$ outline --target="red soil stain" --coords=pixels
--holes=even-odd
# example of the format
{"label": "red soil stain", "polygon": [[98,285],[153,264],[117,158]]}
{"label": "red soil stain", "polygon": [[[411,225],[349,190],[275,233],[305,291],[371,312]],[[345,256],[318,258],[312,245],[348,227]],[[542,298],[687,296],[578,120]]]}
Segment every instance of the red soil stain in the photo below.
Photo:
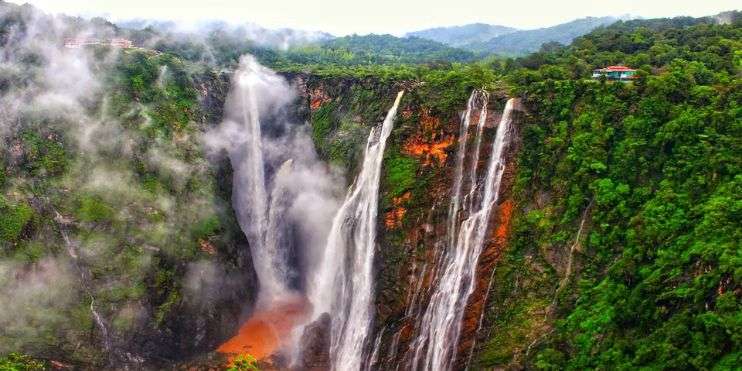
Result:
{"label": "red soil stain", "polygon": [[311,312],[311,306],[305,298],[277,302],[254,313],[241,327],[236,335],[221,345],[216,351],[229,355],[230,360],[240,354],[250,354],[258,360],[264,359],[274,354],[289,342],[293,329],[307,320]]}
{"label": "red soil stain", "polygon": [[402,205],[407,203],[411,197],[411,192],[407,192],[401,196],[393,198],[394,209],[386,213],[384,218],[385,224],[388,230],[392,230],[398,228],[401,224],[404,217],[407,211]]}
{"label": "red soil stain", "polygon": [[499,215],[499,223],[495,231],[495,237],[498,244],[504,244],[507,237],[510,225],[513,208],[513,203],[512,199],[508,199],[500,206]]}
{"label": "red soil stain", "polygon": [[431,164],[431,159],[436,159],[441,167],[444,165],[447,157],[446,149],[453,143],[453,137],[448,137],[438,141],[425,142],[417,138],[412,138],[404,144],[402,153],[404,153],[423,158],[423,165],[427,166]]}
{"label": "red soil stain", "polygon": [[312,112],[316,111],[318,109],[327,102],[331,101],[331,99],[324,90],[318,88],[313,90],[309,92],[310,100],[310,108]]}
{"label": "red soil stain", "polygon": [[403,153],[418,157],[423,159],[423,166],[429,166],[435,158],[440,166],[444,166],[447,156],[447,149],[454,141],[453,136],[444,136],[440,129],[440,120],[430,114],[428,110],[423,110],[420,115],[420,130],[405,142],[402,149]]}

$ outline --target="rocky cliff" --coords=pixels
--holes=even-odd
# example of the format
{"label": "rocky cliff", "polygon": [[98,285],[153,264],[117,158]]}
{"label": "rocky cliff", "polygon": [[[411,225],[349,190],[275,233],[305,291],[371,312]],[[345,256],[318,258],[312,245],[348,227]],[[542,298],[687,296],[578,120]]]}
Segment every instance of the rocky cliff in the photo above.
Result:
{"label": "rocky cliff", "polygon": [[[376,256],[376,313],[372,340],[376,347],[368,360],[377,369],[405,369],[411,367],[410,358],[414,352],[411,342],[415,334],[415,324],[433,289],[432,269],[445,246],[447,208],[454,175],[454,156],[459,138],[463,111],[466,107],[466,98],[446,111],[435,106],[435,97],[413,82],[383,82],[372,79],[325,79],[316,76],[294,74],[290,77],[296,85],[304,105],[308,108],[306,115],[316,135],[315,141],[318,148],[331,148],[352,135],[364,138],[369,127],[378,124],[384,115],[384,108],[398,90],[405,89],[406,93],[385,157],[382,190],[383,195],[378,225],[380,239]],[[507,165],[499,202],[490,221],[489,233],[476,270],[476,287],[467,304],[455,367],[464,367],[472,354],[484,315],[495,267],[507,245],[515,202],[511,190],[515,179],[518,130],[507,150]],[[484,134],[483,152],[478,163],[478,168],[485,168],[490,155],[489,148],[507,96],[503,92],[497,91],[490,96],[488,118]],[[325,152],[330,161],[345,167],[349,177],[353,175],[354,159],[362,140],[343,148],[347,151],[337,158],[333,149]],[[515,115],[516,128],[524,113],[523,107],[519,106]],[[475,131],[476,124],[468,130]]]}
{"label": "rocky cliff", "polygon": [[[247,244],[231,210],[231,177],[228,162],[216,155],[208,159],[199,142],[200,136],[221,119],[221,105],[227,86],[218,74],[196,72],[175,57],[134,50],[58,51],[59,44],[41,42],[48,50],[21,42],[8,47],[10,65],[23,55],[36,55],[39,59],[35,69],[19,70],[17,75],[5,76],[0,90],[6,114],[1,140],[0,223],[4,231],[0,243],[0,291],[10,305],[4,308],[0,333],[0,354],[18,350],[41,358],[86,368],[115,367],[157,368],[212,350],[233,332],[233,326],[254,299],[256,281]],[[61,101],[45,100],[44,96],[64,97]],[[31,110],[18,109],[16,104],[26,104]],[[66,66],[63,72],[53,70],[60,64]]]}

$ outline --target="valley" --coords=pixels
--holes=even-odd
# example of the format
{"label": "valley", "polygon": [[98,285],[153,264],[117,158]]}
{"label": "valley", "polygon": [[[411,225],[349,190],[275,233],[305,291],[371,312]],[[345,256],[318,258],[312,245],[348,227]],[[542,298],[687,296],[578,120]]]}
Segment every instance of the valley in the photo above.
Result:
{"label": "valley", "polygon": [[[405,38],[388,35],[343,36],[222,26],[190,31],[49,14],[30,6],[0,2],[0,295],[0,370],[99,369],[253,370],[734,369],[741,363],[740,317],[742,313],[740,199],[742,22],[738,10],[713,16],[601,21],[575,34],[564,45],[538,41],[513,28],[454,27],[455,36],[442,36],[447,27]],[[591,76],[594,70],[615,65],[632,66],[636,75],[625,81]],[[487,33],[475,43],[507,45],[509,50],[469,49],[452,41],[474,31]]]}

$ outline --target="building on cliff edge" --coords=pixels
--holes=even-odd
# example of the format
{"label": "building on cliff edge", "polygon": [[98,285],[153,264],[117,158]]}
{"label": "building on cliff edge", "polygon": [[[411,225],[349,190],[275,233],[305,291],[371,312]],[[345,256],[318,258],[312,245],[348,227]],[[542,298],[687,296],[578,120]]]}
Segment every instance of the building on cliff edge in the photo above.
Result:
{"label": "building on cliff edge", "polygon": [[625,66],[617,65],[594,70],[592,76],[593,79],[599,79],[603,77],[609,80],[628,81],[632,80],[636,78],[636,70]]}
{"label": "building on cliff edge", "polygon": [[98,45],[109,46],[119,48],[129,48],[133,47],[133,42],[127,39],[123,38],[113,38],[109,40],[104,40],[88,38],[69,38],[65,40],[64,46],[67,48],[80,48],[85,46],[94,45]]}

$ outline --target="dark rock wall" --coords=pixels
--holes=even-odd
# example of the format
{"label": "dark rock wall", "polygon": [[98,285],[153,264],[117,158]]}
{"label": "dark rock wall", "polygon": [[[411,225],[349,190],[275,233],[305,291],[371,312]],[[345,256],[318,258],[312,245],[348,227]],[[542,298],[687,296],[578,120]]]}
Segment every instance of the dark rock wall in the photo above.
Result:
{"label": "dark rock wall", "polygon": [[[204,355],[212,352],[223,342],[231,337],[251,311],[256,298],[258,283],[251,256],[249,244],[236,221],[236,215],[231,205],[232,183],[232,167],[226,155],[208,159],[216,177],[217,196],[223,200],[222,204],[229,219],[224,221],[229,227],[222,238],[228,243],[209,248],[209,262],[222,273],[218,282],[206,281],[206,276],[197,284],[200,289],[196,296],[180,303],[175,315],[167,318],[162,329],[153,329],[134,339],[134,345],[149,361],[143,366],[152,368],[168,367],[174,363],[178,364],[201,363],[211,366],[222,361],[204,361]],[[223,116],[224,103],[230,88],[230,74],[209,72],[194,76],[194,84],[199,94],[201,119],[199,123],[199,130],[206,131],[220,123]]]}

